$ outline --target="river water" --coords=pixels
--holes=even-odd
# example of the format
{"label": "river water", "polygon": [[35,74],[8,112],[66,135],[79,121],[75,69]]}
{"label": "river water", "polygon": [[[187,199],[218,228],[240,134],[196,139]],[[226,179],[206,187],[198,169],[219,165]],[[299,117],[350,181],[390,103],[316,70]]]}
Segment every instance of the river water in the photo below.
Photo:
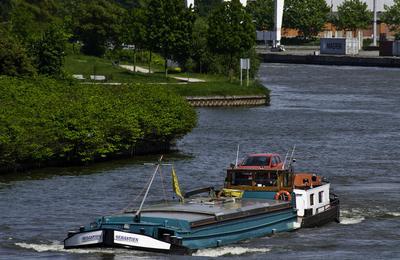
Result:
{"label": "river water", "polygon": [[[387,259],[400,258],[400,69],[295,65],[281,64],[262,64],[259,75],[260,80],[272,90],[272,102],[270,107],[242,108],[210,108],[198,109],[199,123],[195,130],[177,143],[178,152],[165,156],[165,161],[174,164],[183,189],[187,190],[198,187],[223,185],[224,169],[235,160],[236,148],[239,143],[241,158],[247,153],[269,151],[284,154],[296,144],[296,169],[314,171],[327,177],[341,199],[342,224],[332,223],[320,228],[305,229],[247,241],[216,249],[199,250],[192,258],[219,256],[258,259],[314,259]],[[187,258],[119,249],[62,250],[62,241],[68,230],[88,223],[98,216],[118,211],[139,201],[134,199],[143,188],[153,170],[153,166],[143,164],[156,161],[157,155],[98,164],[85,167],[51,168],[20,174],[0,177],[0,259],[31,259],[36,258],[81,259],[176,258]],[[170,166],[164,166],[163,177],[159,179],[150,193],[149,200],[156,201],[173,196],[169,183]]]}

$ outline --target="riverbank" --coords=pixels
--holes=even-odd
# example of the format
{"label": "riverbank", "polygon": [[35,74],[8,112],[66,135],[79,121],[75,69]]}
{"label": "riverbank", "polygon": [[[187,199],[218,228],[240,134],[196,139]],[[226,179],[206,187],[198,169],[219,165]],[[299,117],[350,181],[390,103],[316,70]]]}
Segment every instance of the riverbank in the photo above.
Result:
{"label": "riverbank", "polygon": [[[70,55],[66,57],[65,70],[69,75],[79,75],[79,83],[92,84],[125,84],[134,83],[153,86],[158,86],[175,92],[182,97],[196,97],[206,99],[211,96],[218,96],[220,100],[222,97],[227,101],[231,100],[233,96],[245,96],[249,97],[260,96],[264,96],[265,103],[260,103],[258,98],[254,100],[253,104],[262,105],[269,105],[269,90],[256,80],[250,80],[248,85],[244,82],[242,86],[238,79],[231,79],[222,75],[194,73],[171,73],[165,78],[165,72],[160,69],[160,66],[152,66],[150,70],[148,65],[137,63],[136,72],[134,72],[131,65],[122,65],[116,64],[109,60],[85,55]],[[90,75],[100,75],[103,80],[92,80]],[[247,102],[245,106],[250,105]]]}
{"label": "riverbank", "polygon": [[380,57],[378,51],[362,51],[357,55],[322,55],[318,54],[319,50],[319,46],[293,47],[291,46],[284,52],[279,53],[270,51],[264,47],[257,48],[261,61],[265,63],[283,63],[302,64],[325,65],[348,66],[380,67],[389,67],[400,68],[400,57]]}
{"label": "riverbank", "polygon": [[250,106],[261,106],[270,103],[269,97],[262,95],[257,96],[215,96],[193,97],[189,96],[185,98],[189,103],[191,105],[195,107],[227,107]]}

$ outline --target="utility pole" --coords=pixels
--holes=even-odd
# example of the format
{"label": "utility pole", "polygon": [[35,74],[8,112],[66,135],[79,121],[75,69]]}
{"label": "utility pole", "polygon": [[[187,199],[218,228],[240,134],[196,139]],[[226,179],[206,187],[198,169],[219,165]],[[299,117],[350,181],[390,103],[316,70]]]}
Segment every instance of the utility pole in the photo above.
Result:
{"label": "utility pole", "polygon": [[273,48],[278,48],[280,45],[281,37],[281,33],[283,14],[284,4],[284,0],[275,0],[275,4],[274,23],[274,32],[275,36],[274,37]]}
{"label": "utility pole", "polygon": [[377,46],[377,13],[376,4],[376,0],[373,0],[373,46]]}

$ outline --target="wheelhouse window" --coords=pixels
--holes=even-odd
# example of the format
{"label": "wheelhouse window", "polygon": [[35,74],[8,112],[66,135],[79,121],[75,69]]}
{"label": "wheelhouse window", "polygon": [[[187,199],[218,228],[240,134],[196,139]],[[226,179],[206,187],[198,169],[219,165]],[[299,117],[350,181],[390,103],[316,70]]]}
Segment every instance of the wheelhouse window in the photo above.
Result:
{"label": "wheelhouse window", "polygon": [[246,158],[242,164],[240,165],[245,166],[268,166],[270,163],[270,157],[264,156],[251,156],[247,158]]}
{"label": "wheelhouse window", "polygon": [[283,171],[282,176],[283,183],[282,183],[284,187],[288,187],[291,186],[291,182],[292,174],[288,172],[284,172]]}
{"label": "wheelhouse window", "polygon": [[276,172],[256,172],[255,175],[255,180],[256,186],[262,187],[269,186],[276,186],[277,184],[277,176]]}
{"label": "wheelhouse window", "polygon": [[314,194],[310,194],[310,206],[313,206],[314,204]]}
{"label": "wheelhouse window", "polygon": [[320,191],[318,194],[318,199],[319,203],[322,203],[323,201],[323,191]]}
{"label": "wheelhouse window", "polygon": [[253,173],[251,172],[234,172],[232,176],[232,180],[231,184],[235,186],[242,185],[247,185],[251,186],[252,184],[253,177]]}

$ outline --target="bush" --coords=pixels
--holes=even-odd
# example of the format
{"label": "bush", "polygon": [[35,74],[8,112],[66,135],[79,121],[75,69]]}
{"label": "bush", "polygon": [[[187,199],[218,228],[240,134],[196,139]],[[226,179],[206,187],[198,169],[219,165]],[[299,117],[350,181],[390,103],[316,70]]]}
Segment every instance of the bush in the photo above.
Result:
{"label": "bush", "polygon": [[0,81],[0,111],[0,168],[15,168],[19,165],[39,165],[54,162],[64,163],[71,162],[85,162],[120,154],[129,153],[141,148],[149,143],[167,144],[189,132],[195,126],[196,116],[194,111],[182,98],[171,92],[159,87],[138,85],[107,86],[93,85],[79,85],[72,82],[61,82],[42,77],[33,80],[2,77]]}
{"label": "bush", "polygon": [[36,72],[31,59],[28,55],[27,50],[16,40],[10,37],[5,33],[0,34],[0,75],[17,76],[33,76]]}
{"label": "bush", "polygon": [[366,38],[364,39],[363,40],[363,44],[362,46],[364,50],[369,48],[373,41],[371,38]]}

